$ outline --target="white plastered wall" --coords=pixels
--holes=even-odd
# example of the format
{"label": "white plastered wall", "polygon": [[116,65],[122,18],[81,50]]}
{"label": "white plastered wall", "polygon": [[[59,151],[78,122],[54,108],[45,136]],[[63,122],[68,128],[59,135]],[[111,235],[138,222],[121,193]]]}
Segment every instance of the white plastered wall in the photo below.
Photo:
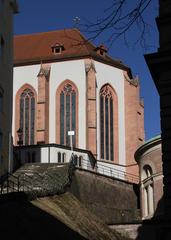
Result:
{"label": "white plastered wall", "polygon": [[84,60],[75,60],[73,61],[69,61],[54,63],[51,64],[50,85],[50,96],[49,121],[50,125],[49,126],[49,143],[55,143],[56,141],[56,125],[55,127],[56,121],[55,117],[56,107],[56,100],[55,102],[57,88],[58,88],[61,83],[67,79],[72,81],[77,87],[79,96],[78,97],[78,133],[79,143],[78,147],[84,149],[86,148],[86,108],[82,106],[86,106],[86,80],[85,71]]}
{"label": "white plastered wall", "polygon": [[23,66],[17,67],[14,68],[13,81],[13,114],[12,129],[12,133],[14,137],[15,125],[15,104],[16,95],[18,91],[23,85],[28,84],[32,86],[35,90],[37,93],[38,89],[38,85],[37,76],[39,72],[40,68],[40,64],[38,64],[36,65]]}
{"label": "white plastered wall", "polygon": [[[86,105],[86,82],[85,69],[84,60],[78,60],[74,61],[67,61],[55,63],[51,64],[50,80],[49,85],[49,139],[49,143],[56,143],[56,125],[55,127],[56,121],[56,91],[60,84],[67,79],[71,80],[77,87],[79,95],[78,102],[78,121],[79,145],[78,147],[83,149],[86,148],[86,107],[82,107]],[[19,67],[14,67],[14,76],[13,99],[13,135],[14,137],[15,115],[15,97],[18,90],[25,84],[30,84],[38,92],[38,86],[37,75],[40,69],[40,64],[36,65],[32,65]]]}
{"label": "white plastered wall", "polygon": [[116,92],[118,99],[118,116],[119,144],[119,164],[124,165],[126,164],[125,151],[125,116],[124,95],[124,80],[123,71],[117,68],[95,61],[96,76],[97,84],[97,135],[97,159],[100,159],[100,123],[99,121],[100,117],[99,108],[100,110],[99,101],[99,93],[101,88],[104,84],[108,83],[113,87]]}

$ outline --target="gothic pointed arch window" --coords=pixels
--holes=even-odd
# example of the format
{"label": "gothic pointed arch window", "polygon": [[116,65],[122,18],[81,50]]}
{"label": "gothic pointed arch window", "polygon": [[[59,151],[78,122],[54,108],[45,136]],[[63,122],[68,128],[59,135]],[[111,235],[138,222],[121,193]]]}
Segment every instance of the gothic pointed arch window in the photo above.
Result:
{"label": "gothic pointed arch window", "polygon": [[114,105],[115,107],[116,105],[116,95],[114,91],[110,85],[106,84],[101,88],[100,93],[100,155],[101,159],[113,161],[116,155],[115,152],[116,149],[114,148],[115,144],[116,137],[115,128],[116,123],[115,122],[116,117],[115,114],[117,115],[117,108],[115,113]]}
{"label": "gothic pointed arch window", "polygon": [[21,92],[19,100],[19,128],[22,132],[22,144],[25,145],[30,145],[35,143],[35,95],[33,91],[29,88],[26,88]]}
{"label": "gothic pointed arch window", "polygon": [[[63,145],[71,146],[71,137],[72,137],[72,141],[73,147],[77,145],[78,138],[77,127],[77,122],[78,96],[78,92],[76,86],[70,81],[65,81],[59,88],[57,91],[57,138],[59,143]],[[75,135],[71,136],[68,135],[68,131],[74,131]]]}

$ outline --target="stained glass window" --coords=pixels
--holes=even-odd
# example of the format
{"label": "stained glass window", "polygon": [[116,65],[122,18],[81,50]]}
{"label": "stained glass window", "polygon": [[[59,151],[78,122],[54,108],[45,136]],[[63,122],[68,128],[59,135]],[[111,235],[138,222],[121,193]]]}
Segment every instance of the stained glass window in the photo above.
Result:
{"label": "stained glass window", "polygon": [[29,99],[27,96],[25,99],[25,120],[24,118],[25,122],[25,130],[24,128],[25,134],[25,145],[28,145],[29,141]]}
{"label": "stained glass window", "polygon": [[64,94],[65,93],[61,92],[60,97],[60,128],[61,132],[60,137],[60,143],[63,144],[64,144],[64,130],[65,132],[64,127]]}
{"label": "stained glass window", "polygon": [[71,99],[71,94],[66,94],[66,145],[68,145],[69,147],[70,143],[70,137],[68,135],[68,131],[72,130],[71,129],[70,124],[70,103],[71,101],[70,97]]}
{"label": "stained glass window", "polygon": [[31,120],[30,125],[30,144],[34,144],[34,138],[35,124],[34,125],[35,117],[35,98],[31,98],[31,113],[30,122]]}
{"label": "stained glass window", "polygon": [[109,121],[108,123],[109,116],[108,118],[109,114],[108,102],[108,98],[106,95],[105,100],[105,136],[106,134],[105,139],[106,153],[106,158],[108,161],[109,157],[109,134],[110,136],[109,129]]}
{"label": "stained glass window", "polygon": [[[71,127],[72,131],[74,129],[76,129],[76,94],[74,90],[72,93],[72,129]],[[75,137],[75,135],[71,137],[73,137],[73,146],[76,146]]]}
{"label": "stained glass window", "polygon": [[103,103],[104,99],[103,101],[103,96],[100,96],[100,118],[101,132],[101,144],[100,142],[101,149],[101,158],[104,159],[104,108]]}
{"label": "stained glass window", "polygon": [[68,136],[68,131],[75,131],[75,135],[73,136],[72,137],[73,142],[73,146],[76,146],[76,96],[77,98],[76,93],[74,88],[71,83],[66,83],[63,88],[60,94],[60,143],[64,145],[70,146],[70,136]]}
{"label": "stained glass window", "polygon": [[113,137],[114,139],[113,130],[113,123],[114,125],[113,118],[113,100],[114,99],[110,98],[110,159],[113,160],[114,160],[114,149],[113,142],[114,144]]}
{"label": "stained glass window", "polygon": [[24,90],[20,96],[20,128],[22,131],[22,137],[23,145],[29,145],[34,144],[34,140],[35,124],[35,97],[33,92],[28,88]]}
{"label": "stained glass window", "polygon": [[114,161],[114,130],[113,103],[113,91],[111,87],[108,84],[103,87],[102,88],[100,92],[100,147],[101,153],[100,151],[101,159],[110,160]]}

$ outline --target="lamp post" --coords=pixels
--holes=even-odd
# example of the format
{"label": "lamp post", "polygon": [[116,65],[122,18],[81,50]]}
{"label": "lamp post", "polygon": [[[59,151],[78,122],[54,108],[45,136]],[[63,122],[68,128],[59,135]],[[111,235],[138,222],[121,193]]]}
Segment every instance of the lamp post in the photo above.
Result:
{"label": "lamp post", "polygon": [[71,156],[73,153],[73,141],[72,136],[76,135],[75,134],[75,132],[73,131],[68,131],[68,136],[70,136],[71,150]]}

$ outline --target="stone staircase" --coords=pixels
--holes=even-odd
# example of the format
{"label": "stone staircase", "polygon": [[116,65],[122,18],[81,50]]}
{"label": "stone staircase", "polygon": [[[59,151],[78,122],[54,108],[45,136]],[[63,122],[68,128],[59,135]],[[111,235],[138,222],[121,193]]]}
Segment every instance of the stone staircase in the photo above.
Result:
{"label": "stone staircase", "polygon": [[71,162],[63,164],[43,163],[26,164],[20,168],[13,174],[7,174],[3,181],[1,179],[1,186],[0,184],[1,189],[0,193],[3,194],[11,192],[26,192],[31,199],[37,198],[38,197],[42,197],[51,195],[64,193],[71,183],[72,179],[73,172],[75,168],[74,164]]}

